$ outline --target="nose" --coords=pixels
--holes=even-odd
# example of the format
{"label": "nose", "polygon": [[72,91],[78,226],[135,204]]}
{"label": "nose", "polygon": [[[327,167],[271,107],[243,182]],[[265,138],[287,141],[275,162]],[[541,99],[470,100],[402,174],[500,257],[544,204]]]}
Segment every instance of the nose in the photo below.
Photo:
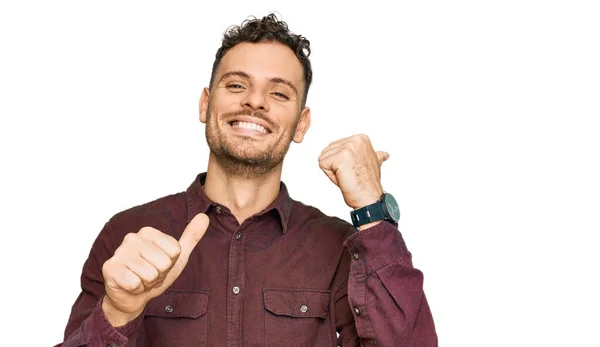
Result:
{"label": "nose", "polygon": [[253,110],[258,110],[264,112],[268,111],[269,107],[265,96],[259,88],[253,88],[249,90],[241,101],[243,108],[249,108]]}

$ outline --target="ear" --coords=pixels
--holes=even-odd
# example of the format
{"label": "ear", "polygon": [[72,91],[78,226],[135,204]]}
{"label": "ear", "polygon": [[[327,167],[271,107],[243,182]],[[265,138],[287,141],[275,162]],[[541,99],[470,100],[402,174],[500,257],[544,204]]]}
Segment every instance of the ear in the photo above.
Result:
{"label": "ear", "polygon": [[202,93],[201,96],[199,106],[199,118],[202,123],[206,123],[207,113],[210,94],[210,90],[208,88],[204,88]]}
{"label": "ear", "polygon": [[293,141],[300,144],[303,140],[306,133],[310,126],[311,122],[311,112],[309,107],[305,107],[301,112],[296,129],[293,137]]}

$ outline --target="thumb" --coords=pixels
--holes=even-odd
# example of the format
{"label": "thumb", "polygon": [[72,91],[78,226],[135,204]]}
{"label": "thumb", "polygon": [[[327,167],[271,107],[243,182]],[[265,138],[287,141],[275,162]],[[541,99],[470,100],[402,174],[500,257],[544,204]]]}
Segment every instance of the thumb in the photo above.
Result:
{"label": "thumb", "polygon": [[181,248],[181,252],[179,258],[182,262],[186,263],[191,253],[197,244],[204,235],[206,231],[209,224],[209,219],[204,213],[199,213],[194,217],[186,227],[181,236],[179,242]]}
{"label": "thumb", "polygon": [[378,151],[377,153],[376,151],[377,158],[380,164],[380,165],[385,161],[389,159],[390,155],[386,152],[382,151]]}
{"label": "thumb", "polygon": [[197,244],[204,235],[209,224],[209,219],[204,213],[200,213],[194,217],[186,227],[178,241],[181,247],[179,256],[176,262],[162,283],[157,287],[153,288],[150,294],[150,298],[156,297],[165,291],[180,275],[187,264],[191,253]]}

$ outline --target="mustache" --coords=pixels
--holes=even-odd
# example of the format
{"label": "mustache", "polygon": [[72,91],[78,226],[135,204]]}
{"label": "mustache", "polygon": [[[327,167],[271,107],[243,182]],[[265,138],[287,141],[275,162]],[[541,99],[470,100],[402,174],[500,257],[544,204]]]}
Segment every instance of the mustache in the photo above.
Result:
{"label": "mustache", "polygon": [[269,119],[264,113],[256,111],[246,110],[240,110],[236,111],[228,112],[222,114],[221,119],[228,123],[232,120],[239,116],[248,116],[257,118],[262,120],[267,123],[272,130],[278,130],[278,126]]}

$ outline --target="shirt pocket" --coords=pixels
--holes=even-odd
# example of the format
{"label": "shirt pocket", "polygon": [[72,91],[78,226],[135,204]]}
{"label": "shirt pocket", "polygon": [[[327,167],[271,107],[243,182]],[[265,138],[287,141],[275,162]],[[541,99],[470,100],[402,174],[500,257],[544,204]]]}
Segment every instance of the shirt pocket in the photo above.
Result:
{"label": "shirt pocket", "polygon": [[330,302],[330,291],[324,290],[302,289],[272,288],[264,288],[263,293],[265,312],[265,346],[330,346],[334,345],[331,335],[330,316],[329,312]]}
{"label": "shirt pocket", "polygon": [[139,346],[172,346],[207,345],[207,334],[208,332],[207,319],[208,300],[209,296],[207,292],[188,290],[168,290],[159,296],[153,299],[147,304],[143,324],[143,328],[144,332],[138,336],[136,343]]}

